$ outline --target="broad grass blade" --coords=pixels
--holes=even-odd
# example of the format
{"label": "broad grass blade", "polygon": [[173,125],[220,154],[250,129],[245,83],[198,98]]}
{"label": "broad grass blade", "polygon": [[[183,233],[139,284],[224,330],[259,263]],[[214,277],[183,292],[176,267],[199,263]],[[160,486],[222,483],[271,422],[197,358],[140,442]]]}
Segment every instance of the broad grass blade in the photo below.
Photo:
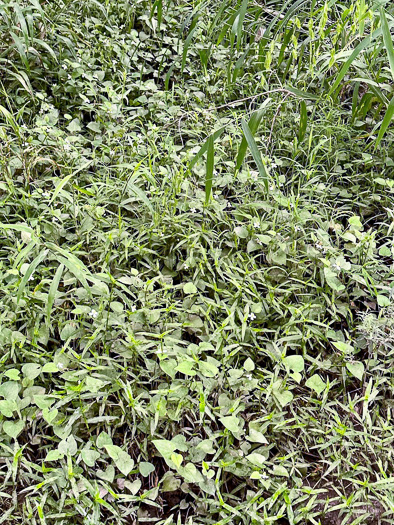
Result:
{"label": "broad grass blade", "polygon": [[[253,136],[255,134],[259,126],[264,112],[262,109],[256,111],[252,114],[250,119],[248,123],[249,128]],[[238,152],[236,162],[236,171],[239,170],[243,162],[247,149],[248,144],[245,135],[241,142]]]}
{"label": "broad grass blade", "polygon": [[[194,156],[190,162],[190,169],[192,169],[196,163],[204,154],[207,150],[208,146],[208,139],[207,139],[202,146],[195,156]],[[221,135],[225,128],[226,127],[223,127],[218,130],[212,134],[213,138],[213,142],[214,141]]]}
{"label": "broad grass blade", "polygon": [[78,173],[87,167],[93,162],[90,160],[83,165],[72,173],[64,178],[60,182],[56,187],[49,204],[53,204],[52,203],[56,198],[59,193],[62,189],[69,181],[72,177],[73,177]]}
{"label": "broad grass blade", "polygon": [[50,286],[46,308],[46,324],[49,325],[51,313],[59,283],[64,269],[64,264],[60,264],[56,272],[53,280]]}
{"label": "broad grass blade", "polygon": [[350,56],[343,65],[338,75],[336,80],[329,91],[328,96],[332,95],[338,87],[341,82],[349,69],[351,65],[360,53],[372,43],[377,37],[381,35],[382,31],[382,27],[377,29],[370,35],[369,35],[359,43]]}
{"label": "broad grass blade", "polygon": [[304,100],[302,100],[300,106],[300,125],[298,137],[298,141],[300,142],[304,139],[307,127],[307,110],[306,105]]}
{"label": "broad grass blade", "polygon": [[381,22],[381,26],[383,34],[383,38],[385,46],[389,61],[391,73],[394,81],[394,49],[391,35],[386,16],[384,11],[382,7],[380,7]]}
{"label": "broad grass blade", "polygon": [[268,192],[268,174],[261,159],[261,155],[248,124],[245,120],[242,120],[242,126],[246,140],[248,144],[252,154],[254,160],[258,168],[258,170]]}
{"label": "broad grass blade", "polygon": [[375,148],[378,146],[382,139],[385,133],[393,118],[394,114],[394,97],[393,97],[388,107],[384,117],[381,125],[380,128],[378,136],[375,142]]}
{"label": "broad grass blade", "polygon": [[49,249],[43,249],[40,253],[29,265],[26,272],[23,277],[19,286],[17,294],[17,303],[19,303],[27,283],[30,278],[39,264],[44,260],[48,253]]}

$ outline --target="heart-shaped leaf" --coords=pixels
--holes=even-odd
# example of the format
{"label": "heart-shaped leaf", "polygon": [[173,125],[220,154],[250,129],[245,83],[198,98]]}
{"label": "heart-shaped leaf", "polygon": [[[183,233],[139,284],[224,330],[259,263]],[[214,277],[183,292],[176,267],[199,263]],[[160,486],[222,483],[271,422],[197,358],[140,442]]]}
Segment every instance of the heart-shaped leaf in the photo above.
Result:
{"label": "heart-shaped leaf", "polygon": [[361,362],[348,362],[347,364],[346,362],[346,367],[351,374],[355,377],[361,381],[363,379],[364,371],[364,364]]}
{"label": "heart-shaped leaf", "polygon": [[24,428],[25,424],[22,420],[16,422],[12,421],[5,421],[3,424],[3,429],[5,433],[9,436],[14,439],[16,439],[19,434],[21,433]]}

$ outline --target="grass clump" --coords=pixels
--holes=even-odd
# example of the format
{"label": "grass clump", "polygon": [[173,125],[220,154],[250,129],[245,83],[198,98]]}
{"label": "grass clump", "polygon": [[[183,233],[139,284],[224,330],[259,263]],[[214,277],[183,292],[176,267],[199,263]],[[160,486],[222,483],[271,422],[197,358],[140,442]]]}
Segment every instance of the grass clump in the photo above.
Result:
{"label": "grass clump", "polygon": [[393,10],[390,2],[259,2],[255,1],[179,2],[174,0],[25,2],[21,0],[1,3],[0,178],[0,508],[0,523],[45,525],[154,524],[314,524],[329,525],[393,523],[392,401],[393,195]]}

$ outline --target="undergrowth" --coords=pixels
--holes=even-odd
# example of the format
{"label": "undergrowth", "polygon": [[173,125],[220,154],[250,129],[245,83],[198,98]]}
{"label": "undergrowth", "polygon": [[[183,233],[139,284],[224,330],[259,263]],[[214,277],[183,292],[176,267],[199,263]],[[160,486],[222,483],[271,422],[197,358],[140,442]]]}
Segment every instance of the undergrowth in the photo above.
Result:
{"label": "undergrowth", "polygon": [[394,10],[391,2],[366,0],[281,2],[256,0],[190,1],[5,0],[0,3],[0,348],[0,523],[35,525],[228,524],[343,525],[394,523],[393,326],[393,186],[394,50],[392,40]]}

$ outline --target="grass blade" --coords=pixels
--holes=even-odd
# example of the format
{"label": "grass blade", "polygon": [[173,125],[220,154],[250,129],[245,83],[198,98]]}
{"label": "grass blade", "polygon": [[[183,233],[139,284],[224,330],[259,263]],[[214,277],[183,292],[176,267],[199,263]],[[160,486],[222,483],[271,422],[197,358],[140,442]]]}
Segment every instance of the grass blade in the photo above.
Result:
{"label": "grass blade", "polygon": [[375,142],[375,148],[379,145],[385,133],[393,118],[394,114],[394,97],[393,97],[388,107],[384,117],[381,125],[380,128],[378,136]]}
{"label": "grass blade", "polygon": [[148,208],[152,215],[154,214],[154,210],[152,205],[151,203],[144,192],[137,186],[130,181],[127,184],[127,190],[134,195],[134,196],[139,198]]}
{"label": "grass blade", "polygon": [[206,171],[205,194],[205,204],[208,204],[211,193],[213,179],[214,159],[214,142],[213,135],[210,135],[208,139],[207,148],[207,156]]}
{"label": "grass blade", "polygon": [[374,41],[377,37],[381,35],[383,29],[379,28],[375,31],[370,35],[369,35],[359,43],[345,63],[343,65],[338,75],[336,80],[329,91],[328,96],[332,95],[338,87],[341,82],[349,69],[351,65],[356,59],[358,55]]}
{"label": "grass blade", "polygon": [[383,38],[385,46],[389,61],[391,73],[394,81],[394,49],[391,35],[386,16],[384,11],[382,7],[380,7],[381,23],[382,30],[383,34]]}
{"label": "grass blade", "polygon": [[[204,154],[207,150],[208,146],[208,138],[200,149],[190,162],[190,169],[192,169],[196,163]],[[223,127],[218,130],[212,134],[214,142],[222,133],[224,131],[225,127]]]}
{"label": "grass blade", "polygon": [[[259,110],[255,111],[252,115],[248,123],[250,130],[253,135],[255,134],[260,124],[264,111],[265,106],[269,103],[271,99],[267,99],[263,104],[263,107]],[[245,135],[241,142],[238,152],[236,162],[236,172],[240,169],[245,156],[248,144]]]}
{"label": "grass blade", "polygon": [[44,248],[40,253],[29,265],[26,272],[23,277],[19,286],[17,294],[17,305],[21,298],[27,283],[37,267],[45,258],[47,255],[49,250]]}
{"label": "grass blade", "polygon": [[300,106],[300,124],[298,137],[298,141],[300,142],[304,139],[307,127],[307,112],[306,105],[304,100],[302,100]]}
{"label": "grass blade", "polygon": [[259,173],[265,185],[267,192],[268,190],[268,174],[262,161],[261,155],[248,124],[245,120],[242,120],[242,126],[244,133],[245,137],[251,152],[254,160],[258,168]]}
{"label": "grass blade", "polygon": [[46,308],[46,324],[49,325],[51,313],[59,283],[64,269],[64,264],[60,264],[56,272],[53,280],[50,286]]}
{"label": "grass blade", "polygon": [[49,205],[53,203],[57,196],[63,188],[69,181],[71,178],[84,169],[89,166],[92,162],[91,160],[90,160],[83,165],[72,173],[61,180],[59,184],[57,185],[55,190],[50,200]]}

